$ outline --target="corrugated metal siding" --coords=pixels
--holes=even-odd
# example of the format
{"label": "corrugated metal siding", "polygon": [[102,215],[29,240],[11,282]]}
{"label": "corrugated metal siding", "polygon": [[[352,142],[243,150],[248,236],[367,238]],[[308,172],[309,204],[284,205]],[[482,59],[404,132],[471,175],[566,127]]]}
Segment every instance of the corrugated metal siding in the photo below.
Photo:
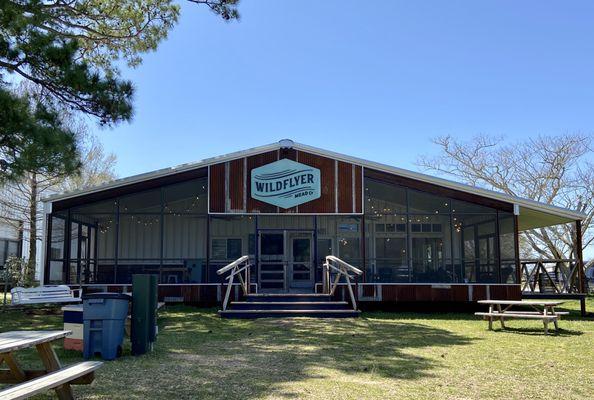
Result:
{"label": "corrugated metal siding", "polygon": [[220,164],[212,165],[209,169],[209,212],[225,212],[225,162]]}
{"label": "corrugated metal siding", "polygon": [[244,172],[244,159],[238,159],[229,162],[229,172],[228,176],[229,182],[229,195],[230,211],[240,212],[244,211],[244,185],[245,181]]}
{"label": "corrugated metal siding", "polygon": [[355,213],[363,213],[363,196],[362,192],[363,188],[363,175],[362,170],[364,169],[360,166],[354,166],[355,174],[355,193],[354,191],[355,197]]}
{"label": "corrugated metal siding", "polygon": [[[281,149],[223,163],[212,165],[210,169],[210,212],[217,213],[307,213],[328,214],[339,213],[346,214],[362,212],[362,167],[329,158],[290,149]],[[320,169],[321,177],[321,198],[312,201],[286,210],[251,198],[251,170],[284,158],[289,159]]]}
{"label": "corrugated metal siding", "polygon": [[332,159],[318,156],[302,152],[299,152],[298,155],[300,163],[320,169],[321,177],[321,197],[317,199],[301,205],[299,207],[299,211],[303,213],[336,213],[335,182],[335,161]]}
{"label": "corrugated metal siding", "polygon": [[339,213],[349,213],[353,212],[353,169],[351,164],[339,161],[337,163],[338,179],[337,192],[338,199],[337,204]]}
{"label": "corrugated metal siding", "polygon": [[273,213],[277,213],[277,207],[252,198],[251,195],[251,186],[249,183],[251,179],[251,170],[253,169],[278,160],[278,151],[272,151],[253,156],[247,158],[247,178],[248,184],[246,185],[247,189],[247,212]]}

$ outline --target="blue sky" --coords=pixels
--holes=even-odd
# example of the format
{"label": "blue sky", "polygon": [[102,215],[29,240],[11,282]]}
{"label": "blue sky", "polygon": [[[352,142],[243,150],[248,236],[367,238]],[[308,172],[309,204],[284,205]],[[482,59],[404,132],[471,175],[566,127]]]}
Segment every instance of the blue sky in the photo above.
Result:
{"label": "blue sky", "polygon": [[276,141],[284,138],[414,170],[417,156],[436,152],[429,138],[449,134],[465,138],[480,133],[505,135],[510,141],[537,135],[571,132],[591,133],[594,122],[594,2],[492,1],[429,1],[243,0],[240,5],[241,22],[226,23],[205,8],[183,2],[181,20],[155,53],[148,54],[140,67],[122,72],[136,84],[135,120],[106,131],[94,127],[108,150],[118,154],[117,174],[122,177]]}

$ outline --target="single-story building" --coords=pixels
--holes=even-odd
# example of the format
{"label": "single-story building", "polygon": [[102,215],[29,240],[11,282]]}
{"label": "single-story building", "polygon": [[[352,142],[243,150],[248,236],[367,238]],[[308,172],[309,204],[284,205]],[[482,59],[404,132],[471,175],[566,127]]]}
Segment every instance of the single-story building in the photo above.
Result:
{"label": "single-story building", "polygon": [[[322,290],[322,266],[326,256],[333,255],[363,271],[356,284],[356,294],[360,304],[411,302],[469,303],[486,298],[520,299],[524,288],[545,292],[546,284],[535,282],[534,269],[526,267],[519,255],[519,231],[567,223],[575,224],[580,239],[582,213],[345,155],[285,140],[276,143],[114,181],[97,187],[45,198],[45,254],[42,281],[46,284],[64,283],[69,285],[127,290],[135,273],[158,274],[161,298],[199,304],[214,304],[221,301],[224,289],[218,269],[247,254],[251,261],[251,290],[260,293],[316,293]],[[576,260],[563,260],[570,272],[561,284],[575,293],[584,293],[583,263],[580,248]]]}

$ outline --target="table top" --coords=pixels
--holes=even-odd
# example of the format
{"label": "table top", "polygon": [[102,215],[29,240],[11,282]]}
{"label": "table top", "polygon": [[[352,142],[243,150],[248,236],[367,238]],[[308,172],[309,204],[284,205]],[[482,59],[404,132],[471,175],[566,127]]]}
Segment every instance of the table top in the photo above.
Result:
{"label": "table top", "polygon": [[26,348],[32,347],[39,344],[54,341],[70,335],[73,331],[63,330],[57,331],[12,331],[0,333],[0,353],[6,353]]}
{"label": "table top", "polygon": [[565,301],[559,301],[543,300],[545,301],[537,300],[533,300],[527,301],[523,300],[517,301],[519,300],[479,300],[478,302],[479,304],[506,305],[524,305],[531,306],[529,305],[550,306],[555,306],[560,305],[565,303]]}

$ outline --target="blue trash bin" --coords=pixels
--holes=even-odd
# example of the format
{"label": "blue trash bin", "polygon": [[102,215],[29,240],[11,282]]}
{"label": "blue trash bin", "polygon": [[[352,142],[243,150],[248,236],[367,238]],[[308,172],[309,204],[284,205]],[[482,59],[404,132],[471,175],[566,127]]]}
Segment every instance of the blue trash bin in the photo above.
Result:
{"label": "blue trash bin", "polygon": [[99,352],[104,360],[112,360],[121,355],[126,321],[130,296],[125,294],[104,292],[83,295],[83,355],[86,360]]}

